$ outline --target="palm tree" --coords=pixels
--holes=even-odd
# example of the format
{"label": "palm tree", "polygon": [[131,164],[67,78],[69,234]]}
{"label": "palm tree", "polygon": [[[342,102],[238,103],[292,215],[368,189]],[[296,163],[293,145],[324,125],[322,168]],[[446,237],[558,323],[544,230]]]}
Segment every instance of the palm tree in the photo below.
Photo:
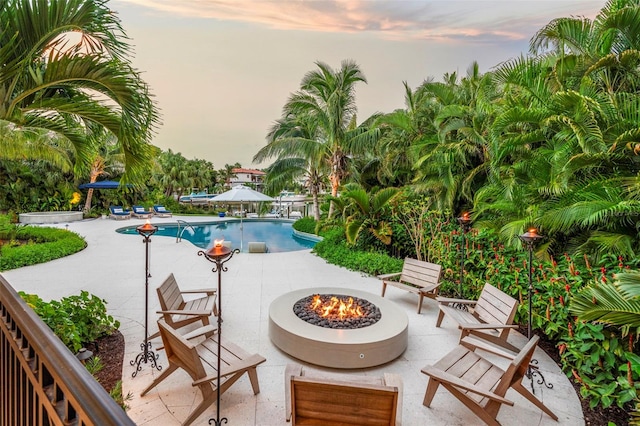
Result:
{"label": "palm tree", "polygon": [[13,161],[34,160],[42,160],[46,161],[64,172],[70,172],[73,168],[73,147],[67,139],[42,129],[24,129],[16,130],[16,126],[12,123],[4,121],[0,121],[0,159]]}
{"label": "palm tree", "polygon": [[223,187],[229,189],[230,187],[230,183],[232,178],[236,177],[236,174],[232,171],[236,168],[240,168],[242,166],[238,163],[232,165],[228,164],[225,164],[223,169],[219,170],[218,173],[223,182]]}
{"label": "palm tree", "polygon": [[486,182],[490,158],[488,150],[490,129],[494,116],[494,103],[499,96],[490,74],[480,75],[478,64],[474,62],[469,68],[466,77],[459,81],[456,73],[445,75],[442,83],[426,82],[418,89],[423,109],[428,110],[431,118],[431,128],[426,128],[424,136],[414,144],[419,156],[416,165],[418,172],[416,179],[417,187],[434,195],[438,206],[442,210],[458,211],[472,203],[474,193]]}
{"label": "palm tree", "polygon": [[175,153],[170,149],[160,154],[158,161],[160,165],[156,179],[164,189],[164,197],[170,197],[175,193],[179,199],[186,189],[191,187],[187,165],[188,160],[180,153]]}
{"label": "palm tree", "polygon": [[[505,90],[498,114],[491,127],[489,184],[476,193],[475,204],[476,213],[488,214],[494,223],[501,223],[504,238],[515,242],[524,222],[534,222],[556,236],[558,241],[568,241],[570,249],[597,254],[611,252],[632,257],[639,249],[632,217],[640,202],[636,188],[638,168],[633,149],[640,132],[637,124],[640,111],[635,84],[638,68],[628,66],[638,62],[637,40],[640,34],[630,18],[640,12],[637,1],[609,1],[595,21],[575,18],[559,18],[542,28],[531,41],[532,51],[540,55],[530,58],[521,58],[505,63],[495,71],[495,79]],[[549,51],[544,51],[551,43],[554,47]]]}
{"label": "palm tree", "polygon": [[265,187],[267,193],[274,195],[297,181],[303,180],[313,199],[313,211],[315,220],[320,221],[319,194],[325,184],[324,161],[325,146],[318,140],[317,127],[312,119],[308,116],[297,116],[293,113],[289,113],[274,124],[267,135],[267,145],[259,150],[253,158],[253,162],[262,162],[269,158],[276,157],[276,161],[266,169]]}
{"label": "palm tree", "polygon": [[[331,195],[335,198],[343,181],[348,174],[349,157],[373,147],[379,136],[379,131],[376,127],[358,126],[356,121],[355,84],[359,82],[367,82],[365,77],[355,62],[344,60],[339,70],[333,70],[326,63],[316,62],[318,70],[311,71],[305,75],[302,81],[300,90],[291,95],[284,108],[285,115],[291,113],[297,116],[304,116],[313,121],[317,129],[317,139],[324,147],[324,159],[330,167],[328,176],[331,187]],[[332,202],[328,216],[332,215],[334,207]]]}
{"label": "palm tree", "polygon": [[403,186],[410,184],[414,177],[414,169],[416,161],[416,147],[423,145],[429,134],[435,135],[432,125],[434,115],[422,98],[426,91],[420,90],[413,91],[405,80],[403,84],[405,93],[405,109],[399,109],[379,117],[375,121],[373,125],[381,129],[382,133],[378,146],[379,164],[377,174],[378,182],[385,185]]}
{"label": "palm tree", "polygon": [[46,1],[30,0],[2,0],[0,4],[0,122],[11,123],[16,141],[32,140],[31,133],[66,139],[73,146],[76,171],[86,169],[93,159],[94,150],[87,135],[96,127],[106,129],[115,136],[124,153],[127,179],[141,178],[152,154],[149,143],[153,131],[158,122],[158,114],[147,86],[127,59],[130,47],[116,14],[107,7],[107,1],[66,0]]}
{"label": "palm tree", "polygon": [[399,193],[400,189],[391,187],[382,189],[378,191],[368,193],[361,187],[355,186],[349,188],[339,197],[344,200],[345,210],[350,212],[345,221],[346,236],[349,243],[354,244],[363,231],[368,231],[384,244],[388,246],[391,242],[392,230],[390,223],[384,219],[383,214],[390,203]]}
{"label": "palm tree", "polygon": [[638,52],[640,48],[640,29],[637,24],[640,20],[640,2],[636,0],[609,0],[601,10],[594,20],[576,17],[564,17],[553,20],[538,31],[530,43],[530,51],[535,54],[553,54],[553,77],[560,84],[577,91],[584,77],[598,79],[612,90],[628,87],[637,88],[638,66]]}
{"label": "palm tree", "polygon": [[[89,182],[93,183],[97,181],[98,177],[105,175],[116,174],[121,174],[124,167],[123,163],[124,159],[121,149],[117,144],[115,136],[104,130],[98,131],[93,137],[92,145],[96,150],[90,166],[89,175]],[[87,212],[91,209],[91,205],[94,189],[89,187],[83,211]]]}

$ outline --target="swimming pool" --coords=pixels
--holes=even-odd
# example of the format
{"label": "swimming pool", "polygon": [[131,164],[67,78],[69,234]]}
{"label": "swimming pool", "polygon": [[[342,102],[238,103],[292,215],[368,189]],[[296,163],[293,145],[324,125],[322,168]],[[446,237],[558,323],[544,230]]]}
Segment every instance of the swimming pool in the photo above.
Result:
{"label": "swimming pool", "polygon": [[[169,223],[157,224],[159,230],[153,235],[176,238],[179,229],[183,240],[187,240],[198,247],[203,248],[211,247],[213,241],[222,239],[231,242],[231,249],[240,249],[242,236],[242,251],[246,252],[248,248],[248,242],[266,242],[268,252],[272,253],[302,250],[311,248],[318,242],[311,237],[304,237],[294,234],[291,222],[279,220],[245,220],[241,223],[238,219],[212,222],[194,223],[187,225],[181,222],[178,228],[178,223]],[[117,232],[125,234],[138,235],[135,226],[117,229]]]}

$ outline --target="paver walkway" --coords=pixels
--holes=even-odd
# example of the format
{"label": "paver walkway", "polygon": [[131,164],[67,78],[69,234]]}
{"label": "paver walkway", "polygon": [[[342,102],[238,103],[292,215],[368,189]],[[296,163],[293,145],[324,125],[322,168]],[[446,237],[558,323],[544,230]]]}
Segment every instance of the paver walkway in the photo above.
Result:
{"label": "paver walkway", "polygon": [[[126,348],[123,382],[125,391],[133,394],[128,414],[139,425],[178,426],[200,400],[199,391],[191,386],[191,379],[183,372],[176,372],[145,397],[138,396],[158,373],[148,365],[132,379],[133,368],[129,364],[139,351],[144,335],[144,246],[141,236],[116,234],[117,227],[142,225],[142,220],[115,221],[98,219],[54,225],[74,231],[87,238],[88,247],[80,253],[51,262],[2,273],[14,288],[37,294],[46,300],[87,291],[107,300],[109,312],[121,321],[121,332],[125,335]],[[228,271],[223,273],[223,335],[250,352],[257,352],[268,360],[258,368],[261,392],[254,397],[246,375],[221,396],[221,416],[228,418],[228,425],[284,425],[284,370],[287,363],[297,361],[273,346],[268,336],[268,313],[270,302],[283,293],[302,288],[327,287],[357,288],[379,295],[380,283],[377,279],[328,264],[324,260],[306,251],[266,254],[237,254],[226,264]],[[403,425],[473,425],[481,423],[470,411],[444,390],[438,390],[430,409],[421,405],[428,378],[420,372],[421,368],[436,361],[457,344],[459,332],[446,318],[441,328],[435,328],[437,307],[434,301],[426,299],[421,316],[415,313],[415,295],[391,287],[385,296],[406,311],[409,319],[409,342],[407,350],[396,360],[382,366],[347,373],[352,374],[379,375],[385,372],[400,374],[404,380]],[[571,384],[549,357],[538,349],[536,356],[547,379],[555,388],[547,389],[535,384],[535,393],[559,418],[558,424],[511,390],[506,395],[515,401],[515,407],[503,406],[497,419],[504,425],[584,425],[580,403]],[[151,272],[149,295],[149,312],[150,334],[156,331],[155,314],[158,304],[155,290],[169,273],[173,273],[182,288],[216,287],[218,275],[211,272],[212,264],[197,254],[198,249],[186,240],[177,244],[174,238],[154,236],[150,244]],[[193,424],[207,426],[209,418],[216,418],[214,405]],[[209,218],[175,217],[153,220],[154,225],[183,219],[192,222]],[[525,337],[513,333],[514,344],[522,346]],[[161,366],[167,365],[163,352],[159,350]],[[154,348],[159,346],[159,340],[154,340]]]}

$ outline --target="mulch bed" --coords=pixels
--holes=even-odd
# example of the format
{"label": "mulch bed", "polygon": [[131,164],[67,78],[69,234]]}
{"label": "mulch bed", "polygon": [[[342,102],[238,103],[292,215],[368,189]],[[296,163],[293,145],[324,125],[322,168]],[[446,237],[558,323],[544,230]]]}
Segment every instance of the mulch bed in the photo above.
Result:
{"label": "mulch bed", "polygon": [[94,355],[99,357],[105,367],[94,375],[98,381],[108,392],[112,390],[118,381],[122,379],[123,362],[125,345],[124,338],[120,331],[116,331],[112,335],[100,338],[95,344],[90,344],[87,349],[93,351]]}

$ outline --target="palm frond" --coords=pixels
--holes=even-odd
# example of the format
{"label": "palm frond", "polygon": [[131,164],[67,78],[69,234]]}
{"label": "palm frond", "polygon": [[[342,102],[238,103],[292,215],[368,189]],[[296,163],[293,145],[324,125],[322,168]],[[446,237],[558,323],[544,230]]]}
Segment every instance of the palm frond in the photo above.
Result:
{"label": "palm frond", "polygon": [[640,302],[636,299],[628,299],[614,283],[601,283],[600,284],[588,286],[577,295],[572,298],[569,308],[570,312],[577,315],[581,320],[590,321],[595,321],[622,327],[625,331],[629,332],[632,328],[637,333],[640,328]]}

